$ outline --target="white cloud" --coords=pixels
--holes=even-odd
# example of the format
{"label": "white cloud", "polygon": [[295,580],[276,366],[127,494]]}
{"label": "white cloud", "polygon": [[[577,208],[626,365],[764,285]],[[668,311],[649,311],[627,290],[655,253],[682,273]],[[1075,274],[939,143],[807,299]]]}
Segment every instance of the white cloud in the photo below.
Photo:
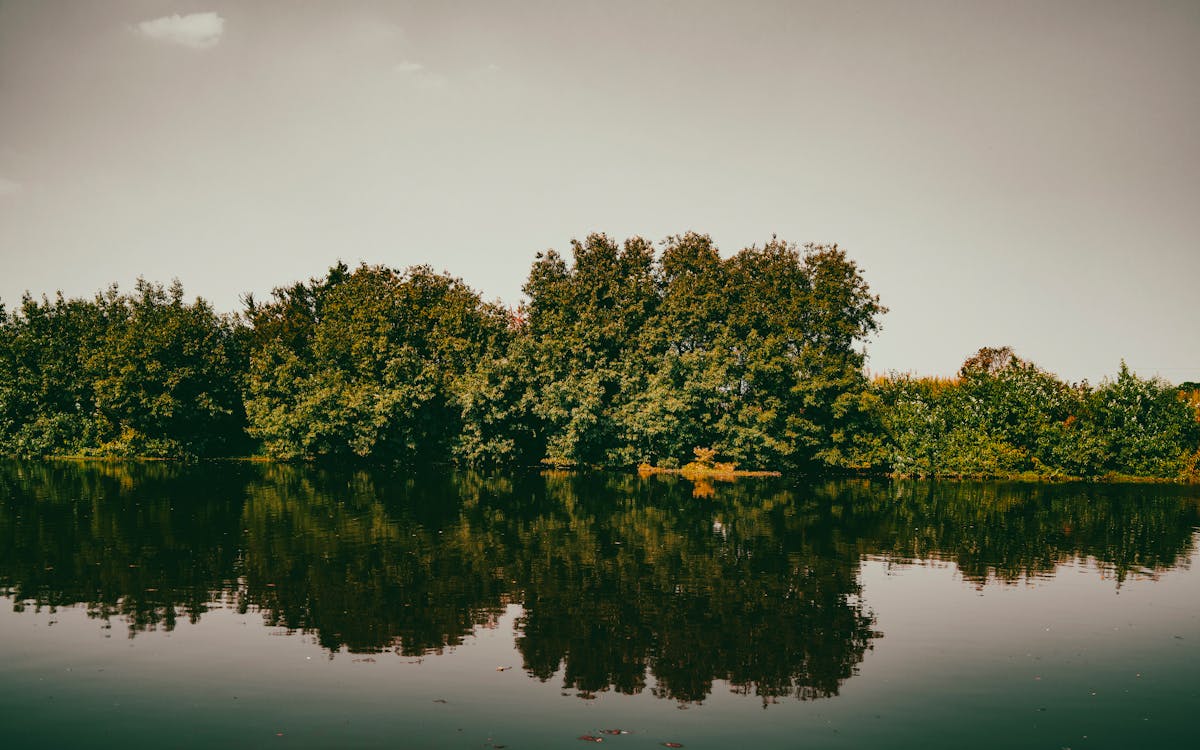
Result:
{"label": "white cloud", "polygon": [[22,184],[0,176],[0,196],[4,196],[13,195],[22,192],[23,188]]}
{"label": "white cloud", "polygon": [[137,31],[144,36],[159,41],[199,49],[209,48],[218,44],[224,30],[225,19],[215,12],[203,12],[184,15],[171,15],[141,22],[137,26]]}
{"label": "white cloud", "polygon": [[393,66],[394,71],[401,74],[413,83],[415,87],[426,90],[439,89],[447,86],[448,80],[445,76],[428,71],[424,64],[411,61],[403,61]]}

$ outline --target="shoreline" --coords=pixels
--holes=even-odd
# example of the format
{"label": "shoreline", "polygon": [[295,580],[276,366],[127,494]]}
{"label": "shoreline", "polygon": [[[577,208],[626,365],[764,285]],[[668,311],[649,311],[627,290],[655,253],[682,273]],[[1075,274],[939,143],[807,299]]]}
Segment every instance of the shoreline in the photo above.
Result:
{"label": "shoreline", "polygon": [[[555,465],[506,466],[507,471],[527,470],[587,473],[591,472],[632,473],[644,478],[657,475],[678,476],[691,481],[711,481],[730,482],[744,478],[834,479],[881,479],[900,481],[1008,482],[1032,484],[1060,484],[1081,483],[1103,485],[1129,484],[1200,485],[1200,478],[1140,476],[1136,475],[1110,474],[1088,477],[1063,475],[1049,476],[1026,472],[993,475],[952,473],[924,475],[853,470],[805,475],[785,475],[782,471],[761,469],[751,470],[735,469],[726,464],[707,466],[693,462],[682,467],[663,467],[640,464],[634,467],[614,467]],[[25,461],[58,461],[84,463],[152,463],[175,464],[210,463],[243,463],[319,467],[384,469],[391,468],[385,464],[367,462],[304,460],[287,460],[251,455],[242,456],[176,457],[53,454],[41,456],[0,456],[2,460]],[[468,471],[472,468],[444,464],[443,468]],[[495,472],[501,467],[491,467],[483,471]]]}

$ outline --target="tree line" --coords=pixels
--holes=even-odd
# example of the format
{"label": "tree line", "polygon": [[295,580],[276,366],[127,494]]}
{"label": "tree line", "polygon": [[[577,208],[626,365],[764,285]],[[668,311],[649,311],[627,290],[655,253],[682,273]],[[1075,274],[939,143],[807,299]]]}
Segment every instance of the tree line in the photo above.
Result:
{"label": "tree line", "polygon": [[129,294],[112,287],[89,300],[24,296],[15,310],[0,309],[0,454],[189,457],[259,454],[278,459],[325,459],[414,464],[608,466],[678,466],[701,447],[740,467],[805,472],[858,470],[907,474],[1196,477],[1200,453],[1199,392],[1122,371],[1098,386],[1065,383],[1005,349],[982,349],[953,380],[866,375],[864,344],[886,311],[854,261],[840,247],[772,241],[723,258],[709,236],[690,233],[665,239],[660,250],[638,236],[619,243],[600,233],[572,243],[570,256],[539,252],[523,288],[526,301],[512,309],[487,300],[457,278],[422,265],[403,270],[365,264],[353,269],[339,262],[322,277],[277,288],[263,301],[247,294],[240,312],[220,315],[204,299],[186,300],[178,281],[167,288],[140,279]]}

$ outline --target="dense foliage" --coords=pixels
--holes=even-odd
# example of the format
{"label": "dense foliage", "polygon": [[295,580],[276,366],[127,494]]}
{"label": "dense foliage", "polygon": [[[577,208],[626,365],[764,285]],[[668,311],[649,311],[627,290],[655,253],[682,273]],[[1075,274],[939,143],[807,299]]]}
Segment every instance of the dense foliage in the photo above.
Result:
{"label": "dense foliage", "polygon": [[324,279],[276,290],[271,302],[261,305],[248,298],[247,312],[254,343],[245,397],[250,435],[260,440],[267,454],[278,457],[371,457],[384,460],[436,459],[446,455],[462,431],[463,380],[502,347],[508,333],[502,309],[481,303],[477,294],[457,280],[419,266],[404,273],[381,267],[363,266],[352,272],[339,264]]}
{"label": "dense foliage", "polygon": [[1139,379],[1123,362],[1116,379],[1107,379],[1098,386],[1065,383],[1005,349],[985,348],[965,363],[957,378],[950,380],[896,376],[877,379],[871,386],[878,439],[861,457],[864,463],[900,474],[923,476],[1010,476],[1019,474],[1043,477],[1148,477],[1198,479],[1200,456],[1200,398],[1158,379]]}
{"label": "dense foliage", "polygon": [[25,455],[60,453],[139,455],[158,457],[202,456],[246,450],[242,398],[246,335],[233,316],[217,315],[203,299],[187,304],[178,282],[168,289],[139,280],[132,294],[119,294],[115,287],[91,300],[58,298],[36,300],[26,294],[18,310],[2,316],[0,327],[0,452]]}
{"label": "dense foliage", "polygon": [[691,233],[667,238],[659,251],[637,236],[619,244],[601,233],[573,243],[569,259],[552,250],[537,255],[524,288],[526,301],[513,310],[486,301],[461,281],[421,265],[404,271],[378,266],[333,266],[324,277],[279,288],[263,303],[248,296],[241,315],[217,315],[203,299],[187,303],[178,282],[168,289],[140,280],[131,294],[110,289],[91,300],[26,297],[9,313],[0,305],[0,453],[15,455],[73,454],[184,457],[257,452],[278,459],[331,459],[423,463],[677,467],[703,447],[727,465],[796,471],[861,470],[916,475],[1091,477],[1108,475],[1196,478],[1200,461],[1200,391],[1137,377],[1123,365],[1117,377],[1097,385],[1065,383],[1005,349],[981,349],[952,381],[897,375],[867,380],[863,345],[885,311],[855,264],[838,246],[797,246],[776,240],[723,258],[708,236]]}
{"label": "dense foliage", "polygon": [[530,378],[531,411],[546,457],[565,464],[632,465],[643,461],[667,465],[690,456],[696,446],[712,446],[723,456],[743,465],[801,468],[838,463],[848,410],[838,408],[839,399],[852,399],[866,389],[862,354],[854,344],[875,330],[883,310],[846,254],[836,247],[810,246],[803,252],[778,240],[722,260],[708,236],[692,234],[668,238],[658,259],[646,242],[636,237],[620,247],[601,234],[575,244],[572,265],[553,252],[538,257],[524,291],[528,297],[527,341],[521,350]]}

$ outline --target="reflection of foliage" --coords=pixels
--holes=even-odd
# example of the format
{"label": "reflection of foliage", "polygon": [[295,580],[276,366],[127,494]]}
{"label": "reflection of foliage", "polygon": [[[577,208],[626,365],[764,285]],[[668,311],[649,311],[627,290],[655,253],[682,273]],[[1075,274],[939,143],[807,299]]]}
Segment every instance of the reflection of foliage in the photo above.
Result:
{"label": "reflection of foliage", "polygon": [[0,463],[0,586],[19,607],[85,604],[96,617],[126,619],[132,633],[200,617],[214,602],[259,611],[268,624],[311,633],[324,648],[423,654],[457,645],[477,627],[489,625],[509,601],[524,604],[517,645],[529,673],[543,680],[558,677],[585,696],[609,689],[686,701],[702,701],[719,681],[768,701],[787,695],[804,699],[835,695],[877,635],[856,575],[863,554],[901,561],[935,558],[955,561],[966,580],[1009,582],[1051,573],[1062,562],[1092,557],[1118,580],[1171,568],[1187,560],[1200,514],[1194,490],[1185,487],[837,482],[801,489],[766,480],[717,483],[710,498],[691,497],[691,483],[677,476],[581,475],[564,472],[504,477],[458,474],[416,480],[410,476],[255,464],[180,466],[175,464],[71,463]]}
{"label": "reflection of foliage", "polygon": [[954,561],[966,579],[982,584],[990,580],[1009,582],[1053,574],[1058,564],[1090,558],[1118,579],[1170,569],[1192,554],[1195,528],[1200,524],[1200,509],[1194,489],[1172,486],[1070,484],[1064,485],[951,482],[904,482],[885,485],[857,480],[828,484],[820,494],[846,506],[842,521],[852,526],[857,518],[870,521],[871,529],[863,529],[862,551],[902,561],[935,558]]}
{"label": "reflection of foliage", "polygon": [[169,631],[181,615],[194,622],[215,601],[220,600],[234,577],[241,504],[239,494],[245,479],[240,471],[214,471],[165,463],[67,462],[59,463],[0,463],[0,584],[16,602],[53,607],[86,603],[90,614],[107,620],[115,615],[127,619],[131,633],[161,626]]}
{"label": "reflection of foliage", "polygon": [[[405,505],[421,506],[426,496],[404,497],[415,490],[409,482],[399,482],[401,504],[387,502],[371,477],[363,472],[343,475],[274,467],[266,478],[249,486],[243,515],[246,553],[244,603],[260,607],[268,624],[314,632],[322,645],[334,651],[344,644],[352,651],[376,651],[393,646],[405,654],[419,654],[459,644],[476,626],[499,614],[502,605],[503,583],[490,573],[469,529],[421,524],[405,511]],[[435,508],[453,496],[453,487],[428,486]]]}
{"label": "reflection of foliage", "polygon": [[725,486],[710,506],[683,502],[687,484],[674,481],[615,480],[599,487],[592,477],[561,477],[548,483],[548,494],[565,513],[545,514],[522,528],[523,577],[535,584],[527,594],[520,646],[530,673],[547,680],[564,663],[566,684],[587,695],[610,687],[623,692],[641,691],[648,668],[657,680],[656,695],[686,701],[703,700],[716,678],[726,680],[737,689],[770,698],[786,695],[809,698],[836,694],[840,682],[850,676],[872,637],[870,618],[852,600],[857,597],[857,557],[823,547],[819,519],[799,512],[791,495],[763,496],[743,485]]}

